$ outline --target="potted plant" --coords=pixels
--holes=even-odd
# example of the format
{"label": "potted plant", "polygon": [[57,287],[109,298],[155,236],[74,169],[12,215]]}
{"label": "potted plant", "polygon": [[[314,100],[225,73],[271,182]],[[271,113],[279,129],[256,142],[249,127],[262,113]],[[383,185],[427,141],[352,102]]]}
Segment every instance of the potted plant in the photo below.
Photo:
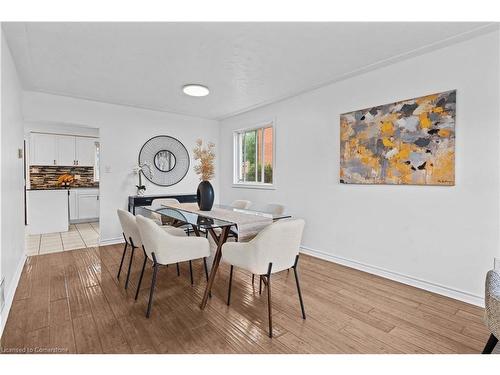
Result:
{"label": "potted plant", "polygon": [[197,139],[196,146],[193,150],[195,160],[200,162],[194,168],[195,173],[198,174],[201,181],[197,190],[197,198],[199,209],[202,211],[210,211],[212,208],[215,196],[214,189],[210,182],[210,181],[214,176],[215,172],[215,168],[214,164],[215,160],[215,144],[211,142],[208,142],[206,147],[203,147],[203,142],[201,139]]}
{"label": "potted plant", "polygon": [[145,168],[149,174],[150,178],[152,178],[153,174],[153,172],[151,166],[148,162],[145,162],[133,168],[133,173],[138,174],[138,185],[136,185],[138,195],[144,195],[144,194],[146,190],[146,186],[142,184],[142,181],[141,174],[145,173]]}

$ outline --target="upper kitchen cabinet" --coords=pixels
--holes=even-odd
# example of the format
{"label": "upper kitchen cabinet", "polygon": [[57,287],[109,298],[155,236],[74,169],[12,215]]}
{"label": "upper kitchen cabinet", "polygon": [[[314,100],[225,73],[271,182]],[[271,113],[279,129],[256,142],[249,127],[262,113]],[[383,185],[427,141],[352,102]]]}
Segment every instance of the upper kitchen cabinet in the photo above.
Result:
{"label": "upper kitchen cabinet", "polygon": [[75,136],[56,135],[57,145],[57,165],[64,166],[71,166],[76,165],[75,150]]}
{"label": "upper kitchen cabinet", "polygon": [[75,144],[76,154],[75,152],[76,165],[81,166],[87,166],[89,167],[94,166],[95,162],[96,146],[97,138],[81,137],[76,137]]}
{"label": "upper kitchen cabinet", "polygon": [[31,133],[30,140],[30,165],[47,165],[70,166],[85,166],[90,167],[94,166],[95,160],[96,146],[97,138],[89,137],[39,133]]}
{"label": "upper kitchen cabinet", "polygon": [[57,165],[57,161],[58,157],[57,152],[57,135],[51,134],[31,133],[30,138],[30,160],[32,165]]}

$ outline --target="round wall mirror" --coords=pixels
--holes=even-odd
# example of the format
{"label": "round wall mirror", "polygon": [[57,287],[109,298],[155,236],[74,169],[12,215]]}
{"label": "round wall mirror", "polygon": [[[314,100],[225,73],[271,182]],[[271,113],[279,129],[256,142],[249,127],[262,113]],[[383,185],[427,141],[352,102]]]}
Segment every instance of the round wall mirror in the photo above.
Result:
{"label": "round wall mirror", "polygon": [[154,158],[154,164],[157,169],[163,172],[169,172],[175,167],[176,161],[175,155],[171,152],[167,150],[162,150],[158,152],[157,152]]}
{"label": "round wall mirror", "polygon": [[161,186],[171,186],[176,184],[184,178],[188,172],[190,163],[189,153],[183,144],[175,138],[165,135],[161,135],[149,139],[142,147],[139,153],[138,164],[141,165],[146,164],[152,167],[152,173],[147,173],[143,174],[146,179],[155,184]]}

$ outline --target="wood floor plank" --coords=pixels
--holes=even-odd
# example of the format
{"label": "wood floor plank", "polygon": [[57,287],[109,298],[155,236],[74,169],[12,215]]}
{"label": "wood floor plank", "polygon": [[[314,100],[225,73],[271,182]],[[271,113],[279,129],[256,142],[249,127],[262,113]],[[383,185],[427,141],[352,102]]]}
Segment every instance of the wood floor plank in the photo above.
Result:
{"label": "wood floor plank", "polygon": [[75,343],[76,347],[76,352],[79,353],[94,354],[103,353],[102,347],[99,339],[99,335],[94,321],[92,315],[81,315],[78,317],[72,319]]}
{"label": "wood floor plank", "polygon": [[151,263],[147,265],[138,301],[133,300],[144,256],[141,251],[135,251],[129,288],[125,291],[126,266],[119,281],[116,277],[124,245],[119,244],[29,257],[24,267],[1,342],[1,349],[6,352],[28,352],[37,348],[42,352],[79,353],[480,353],[489,334],[482,321],[483,309],[468,304],[343,266],[307,256],[301,256],[299,271],[307,318],[302,320],[293,271],[272,275],[273,315],[274,338],[270,339],[268,333],[266,289],[259,295],[257,282],[252,286],[250,273],[237,268],[234,274],[231,306],[226,306],[229,267],[222,263],[214,285],[212,296],[203,312],[199,307],[206,283],[202,261],[194,261],[194,285],[190,285],[188,263],[181,263],[181,276],[177,276],[176,267],[162,267],[158,275],[151,318],[145,318],[152,272]]}

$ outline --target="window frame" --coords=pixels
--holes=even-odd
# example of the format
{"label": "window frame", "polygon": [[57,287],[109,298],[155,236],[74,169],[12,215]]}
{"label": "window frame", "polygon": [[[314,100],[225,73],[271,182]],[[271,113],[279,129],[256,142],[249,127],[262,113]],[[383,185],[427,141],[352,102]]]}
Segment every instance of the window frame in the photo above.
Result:
{"label": "window frame", "polygon": [[[268,119],[270,120],[260,122],[233,130],[233,188],[239,188],[268,189],[272,190],[276,189],[276,119]],[[272,183],[267,183],[263,182],[264,178],[264,165],[262,168],[262,182],[244,181],[240,182],[238,177],[240,170],[242,154],[240,152],[240,134],[254,130],[264,129],[267,128],[272,128],[273,139],[272,140]],[[264,160],[264,147],[262,147],[262,160]],[[259,160],[257,156],[255,160]]]}

